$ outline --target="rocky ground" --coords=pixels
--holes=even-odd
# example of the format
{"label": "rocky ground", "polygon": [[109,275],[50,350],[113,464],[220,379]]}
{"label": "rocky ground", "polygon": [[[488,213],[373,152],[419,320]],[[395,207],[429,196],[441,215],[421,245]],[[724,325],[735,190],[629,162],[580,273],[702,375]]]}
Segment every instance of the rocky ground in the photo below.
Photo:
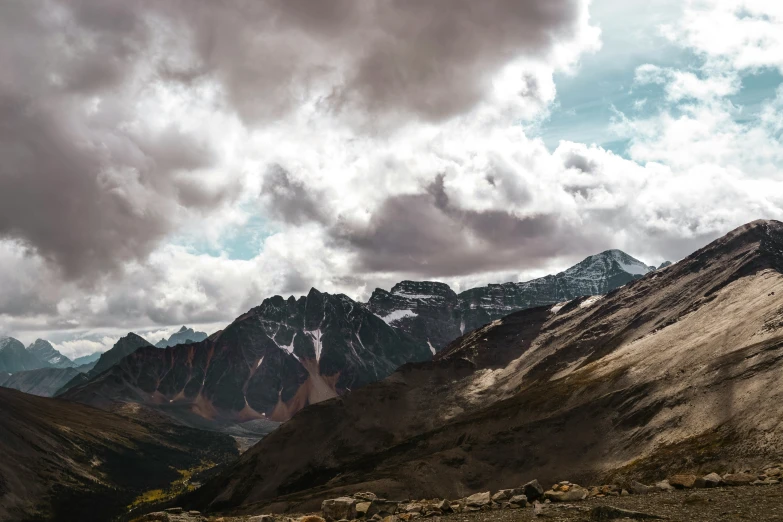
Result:
{"label": "rocky ground", "polygon": [[[653,518],[630,518],[619,513],[606,519],[605,506],[661,517],[672,522],[684,522],[783,521],[783,484],[764,486],[723,487],[693,490],[688,489],[653,493],[645,495],[612,496],[601,498],[589,498],[580,502],[543,504],[542,509],[537,510],[532,507],[473,512],[432,517],[432,522],[522,522],[526,521],[585,522],[597,520],[641,520]],[[224,517],[178,514],[151,514],[139,520],[155,520],[177,522],[278,522],[302,520],[302,516],[275,516],[263,515],[240,517]],[[321,522],[320,517],[311,516],[307,522]]]}

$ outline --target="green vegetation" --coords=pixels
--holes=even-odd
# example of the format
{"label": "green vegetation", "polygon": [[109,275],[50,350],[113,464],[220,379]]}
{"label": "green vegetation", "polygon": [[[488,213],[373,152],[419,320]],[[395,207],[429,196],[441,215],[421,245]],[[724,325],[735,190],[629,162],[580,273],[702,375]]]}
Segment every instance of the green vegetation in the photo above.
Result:
{"label": "green vegetation", "polygon": [[216,463],[206,460],[202,460],[197,466],[184,470],[175,470],[179,473],[180,477],[171,483],[168,489],[155,489],[146,491],[136,498],[128,507],[129,510],[148,505],[167,501],[172,499],[181,494],[195,490],[198,486],[192,483],[192,478],[197,475],[216,466]]}

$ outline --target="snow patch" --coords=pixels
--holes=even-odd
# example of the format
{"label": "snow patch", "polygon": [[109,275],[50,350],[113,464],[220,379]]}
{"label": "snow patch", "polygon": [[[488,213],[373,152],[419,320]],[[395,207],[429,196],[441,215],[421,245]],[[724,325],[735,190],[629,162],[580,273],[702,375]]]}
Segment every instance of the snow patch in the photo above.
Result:
{"label": "snow patch", "polygon": [[566,302],[559,303],[553,306],[550,310],[551,313],[558,313],[568,302],[569,301],[564,301]]}
{"label": "snow patch", "polygon": [[[294,341],[298,332],[295,332],[289,345],[281,345],[276,342],[273,337],[272,339],[279,348],[287,352],[292,355],[299,361],[299,357],[294,353]],[[259,366],[261,363],[259,360]],[[263,356],[262,359],[263,361]]]}
{"label": "snow patch", "polygon": [[[322,333],[320,328],[312,331],[307,331],[307,334],[313,339],[315,350],[316,361],[319,363],[321,354],[323,348],[322,339]],[[292,343],[293,346],[293,340]]]}
{"label": "snow patch", "polygon": [[435,297],[437,297],[431,294],[413,294],[402,292],[396,292],[392,295],[395,295],[411,299],[427,299]]}
{"label": "snow patch", "polygon": [[385,316],[377,316],[385,322],[390,325],[392,322],[397,321],[406,317],[415,317],[418,315],[410,309],[404,309],[400,310],[396,310]]}
{"label": "snow patch", "polygon": [[600,295],[596,296],[592,296],[587,299],[581,303],[580,304],[580,308],[587,308],[591,306],[604,297],[603,295]]}
{"label": "snow patch", "polygon": [[613,252],[613,256],[614,260],[618,263],[623,270],[628,273],[634,275],[642,275],[646,274],[650,271],[650,267],[640,262],[639,263],[633,262],[630,264],[625,262],[625,258],[618,252]]}
{"label": "snow patch", "polygon": [[435,349],[430,342],[428,338],[427,343],[431,351],[433,356],[436,354],[436,350]]}
{"label": "snow patch", "polygon": [[262,356],[259,360],[257,364],[256,369],[259,368],[263,361],[264,357]]}

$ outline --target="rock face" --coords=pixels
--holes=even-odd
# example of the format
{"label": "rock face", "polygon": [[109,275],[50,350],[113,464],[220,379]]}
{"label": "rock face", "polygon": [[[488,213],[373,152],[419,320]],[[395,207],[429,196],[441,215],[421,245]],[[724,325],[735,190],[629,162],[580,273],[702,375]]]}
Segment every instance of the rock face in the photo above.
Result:
{"label": "rock face", "polygon": [[0,520],[57,520],[102,521],[115,519],[141,491],[166,487],[181,475],[175,470],[187,470],[207,460],[217,463],[226,463],[238,454],[234,441],[226,435],[170,425],[158,427],[78,404],[32,396],[11,389],[0,388],[0,491]]}
{"label": "rock face", "polygon": [[514,313],[457,339],[427,362],[405,365],[387,379],[302,411],[243,455],[236,464],[200,489],[193,506],[229,507],[268,502],[283,494],[290,505],[313,503],[349,490],[374,490],[388,498],[458,498],[472,492],[494,490],[537,477],[548,484],[565,475],[581,483],[595,483],[605,476],[647,482],[690,470],[680,467],[694,455],[725,470],[755,459],[771,462],[783,456],[783,425],[768,420],[783,418],[783,403],[779,399],[779,379],[783,363],[783,222],[762,221],[743,226],[673,265],[634,280],[600,298],[577,298],[559,307],[545,306]]}
{"label": "rock face", "polygon": [[408,334],[412,337],[428,344],[433,354],[454,339],[461,335],[460,326],[461,319],[460,302],[456,293],[447,284],[436,282],[401,281],[389,291],[378,288],[374,291],[367,304],[368,308],[388,324]]}
{"label": "rock face", "polygon": [[457,295],[446,283],[405,281],[396,285],[389,291],[376,288],[367,304],[370,309],[389,324],[407,333],[417,340],[429,343],[434,354],[461,335],[516,311],[543,305],[566,301],[581,296],[605,294],[656,269],[618,250],[610,250],[589,257],[563,272],[520,283],[493,284],[468,290]]}
{"label": "rock face", "polygon": [[75,366],[73,362],[58,351],[47,341],[42,339],[38,339],[26,348],[31,353],[32,353],[40,360],[55,368],[66,368]]}
{"label": "rock face", "polygon": [[313,290],[305,297],[284,299],[278,296],[269,299],[240,317],[222,331],[202,342],[175,346],[162,350],[149,346],[137,349],[110,370],[62,394],[63,398],[106,408],[118,402],[139,402],[162,407],[168,413],[178,412],[212,420],[245,421],[255,419],[286,420],[307,405],[337,396],[346,391],[382,379],[407,362],[428,360],[432,355],[428,347],[391,327],[360,304],[343,295],[331,295]]}
{"label": "rock face", "polygon": [[46,362],[41,360],[33,353],[25,349],[24,345],[19,341],[10,337],[5,338],[0,338],[0,371],[11,373],[36,369],[51,366]]}
{"label": "rock face", "polygon": [[154,345],[159,348],[164,348],[178,345],[179,344],[186,344],[199,342],[204,340],[209,336],[204,332],[199,332],[185,326],[182,326],[180,330],[172,335],[167,339],[162,339]]}
{"label": "rock face", "polygon": [[33,370],[14,373],[4,380],[0,379],[0,386],[17,390],[34,395],[45,397],[52,397],[67,383],[81,373],[73,368],[41,368]]}

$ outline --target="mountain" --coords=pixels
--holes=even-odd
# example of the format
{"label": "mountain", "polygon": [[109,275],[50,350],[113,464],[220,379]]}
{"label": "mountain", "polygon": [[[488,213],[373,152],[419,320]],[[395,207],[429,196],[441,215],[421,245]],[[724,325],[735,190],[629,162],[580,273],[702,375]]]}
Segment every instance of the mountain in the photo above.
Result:
{"label": "mountain", "polygon": [[[303,407],[384,378],[404,363],[426,360],[467,329],[472,329],[509,311],[613,289],[655,269],[617,250],[591,256],[563,273],[523,283],[511,283],[475,288],[458,295],[443,283],[402,281],[389,292],[377,288],[367,304],[356,302],[343,295],[333,296],[312,290],[308,296],[297,299],[274,296],[235,321],[230,327],[202,342],[176,346],[176,351],[161,353],[143,351],[109,375],[97,378],[98,370],[72,380],[56,395],[109,409],[124,401],[154,404],[187,425],[202,427],[204,419],[222,425],[254,419],[285,421]],[[189,335],[186,327],[179,332]],[[264,423],[263,432],[270,430]]]}
{"label": "mountain", "polygon": [[655,269],[619,250],[609,250],[587,258],[563,272],[520,283],[492,284],[467,290],[457,295],[446,283],[405,281],[396,285],[389,291],[375,289],[368,303],[368,308],[391,325],[404,331],[418,340],[428,343],[434,353],[461,335],[518,310],[570,300],[580,296],[602,294],[633,281]]}
{"label": "mountain", "polygon": [[13,338],[8,337],[0,340],[0,371],[11,373],[20,371],[31,370],[49,366],[47,362],[42,361],[34,354],[26,350],[21,342]]}
{"label": "mountain", "polygon": [[125,357],[134,352],[141,347],[152,346],[148,341],[134,333],[130,332],[126,336],[119,339],[112,348],[100,355],[94,367],[90,372],[93,375],[97,375],[105,371],[116,364]]}
{"label": "mountain", "polygon": [[63,393],[63,398],[107,408],[122,402],[137,402],[153,405],[184,422],[193,422],[194,416],[219,422],[259,419],[286,420],[306,405],[330,398],[386,377],[404,363],[429,359],[432,354],[427,346],[394,329],[358,303],[343,295],[332,295],[312,289],[306,297],[284,299],[279,296],[270,298],[241,316],[223,330],[200,342],[159,349],[149,346],[140,348],[107,371]]}
{"label": "mountain", "polygon": [[155,346],[159,348],[164,348],[181,344],[186,344],[198,342],[205,340],[208,336],[205,332],[198,332],[184,326],[177,332],[171,335],[168,340],[162,338]]}
{"label": "mountain", "polygon": [[0,379],[0,386],[14,389],[31,394],[44,397],[51,397],[67,383],[81,373],[73,368],[40,368],[40,369],[18,372],[11,375],[5,379]]}
{"label": "mountain", "polygon": [[216,509],[277,506],[304,513],[322,500],[357,491],[372,491],[385,498],[456,498],[478,491],[494,490],[537,478],[545,485],[565,478],[580,483],[604,484],[632,478],[652,481],[679,472],[760,468],[783,457],[783,403],[779,377],[783,371],[783,222],[757,221],[739,228],[672,266],[648,274],[602,296],[580,297],[563,304],[533,308],[496,320],[452,342],[431,361],[406,365],[386,379],[339,398],[308,407],[263,440],[187,500],[187,506]]}
{"label": "mountain", "polygon": [[41,339],[37,339],[36,341],[27,347],[27,350],[35,355],[40,360],[45,362],[52,367],[57,368],[65,368],[75,366],[75,363],[55,349],[48,341]]}
{"label": "mountain", "polygon": [[86,365],[92,363],[97,362],[103,352],[97,352],[92,354],[75,358],[73,361],[75,367]]}
{"label": "mountain", "polygon": [[0,388],[0,477],[0,520],[111,521],[143,492],[166,487],[181,476],[178,470],[189,470],[205,462],[222,464],[236,458],[237,452],[233,439],[225,435],[169,425],[161,426],[137,421],[79,404],[33,396],[13,390]]}

